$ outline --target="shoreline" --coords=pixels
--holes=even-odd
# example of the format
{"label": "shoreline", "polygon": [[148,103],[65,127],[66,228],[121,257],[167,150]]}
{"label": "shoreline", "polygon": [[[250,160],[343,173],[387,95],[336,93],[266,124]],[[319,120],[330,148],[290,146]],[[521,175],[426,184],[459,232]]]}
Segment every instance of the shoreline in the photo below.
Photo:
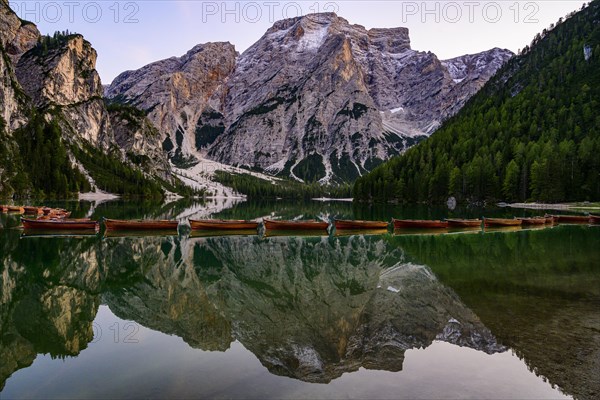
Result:
{"label": "shoreline", "polygon": [[90,201],[101,202],[119,199],[120,196],[113,194],[99,191],[97,192],[79,193],[78,198],[79,201]]}
{"label": "shoreline", "polygon": [[510,204],[506,204],[505,207],[524,209],[530,209],[553,210],[600,210],[600,203],[591,203],[587,204],[583,203],[512,203]]}

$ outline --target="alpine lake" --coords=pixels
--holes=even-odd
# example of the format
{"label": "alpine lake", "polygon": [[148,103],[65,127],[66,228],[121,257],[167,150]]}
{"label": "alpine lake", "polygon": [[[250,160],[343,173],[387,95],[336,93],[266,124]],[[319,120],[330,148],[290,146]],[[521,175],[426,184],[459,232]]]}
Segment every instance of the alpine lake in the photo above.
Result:
{"label": "alpine lake", "polygon": [[177,219],[182,222],[177,233],[137,234],[56,235],[22,231],[18,215],[3,214],[0,218],[0,399],[108,398],[263,398],[558,399],[563,398],[592,399],[600,397],[600,226],[560,225],[538,229],[452,231],[438,234],[381,232],[266,235],[203,235],[189,230],[188,218],[256,219],[261,217],[389,220],[393,217],[414,219],[532,216],[545,212],[499,208],[464,208],[450,211],[446,208],[354,205],[346,202],[205,202],[181,200],[166,204],[118,201],[101,203],[67,202],[48,204],[72,210],[72,218]]}

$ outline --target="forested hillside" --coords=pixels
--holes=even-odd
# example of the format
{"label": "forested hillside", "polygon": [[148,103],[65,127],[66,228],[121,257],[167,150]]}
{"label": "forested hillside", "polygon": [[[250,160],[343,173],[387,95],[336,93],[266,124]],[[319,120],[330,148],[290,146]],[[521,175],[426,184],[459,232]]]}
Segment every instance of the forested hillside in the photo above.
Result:
{"label": "forested hillside", "polygon": [[454,195],[459,201],[499,200],[514,201],[532,200],[550,202],[576,200],[599,200],[600,194],[600,0],[596,1],[541,33],[517,56],[511,59],[457,115],[447,121],[432,137],[379,167],[355,183],[354,198],[365,201],[441,202]]}

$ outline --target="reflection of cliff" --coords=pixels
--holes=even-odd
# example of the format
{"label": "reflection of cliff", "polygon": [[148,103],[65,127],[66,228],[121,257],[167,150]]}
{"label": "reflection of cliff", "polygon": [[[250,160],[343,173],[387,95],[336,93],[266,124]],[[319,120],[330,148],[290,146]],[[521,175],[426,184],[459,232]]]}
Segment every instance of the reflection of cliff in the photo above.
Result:
{"label": "reflection of cliff", "polygon": [[93,338],[92,324],[100,303],[100,294],[107,285],[119,284],[124,280],[135,282],[131,275],[131,270],[109,268],[104,256],[120,253],[120,249],[102,245],[96,238],[79,239],[59,238],[31,238],[19,239],[19,231],[0,231],[0,323],[0,389],[14,372],[32,364],[38,354],[49,354],[53,357],[77,356]]}
{"label": "reflection of cliff", "polygon": [[552,384],[557,385],[566,393],[580,399],[595,399],[600,395],[600,288],[598,235],[586,227],[561,226],[551,229],[510,234],[460,235],[440,236],[434,241],[405,237],[396,239],[395,244],[402,247],[415,258],[428,264],[443,283],[457,292],[464,303],[476,313],[502,344],[510,347],[536,374],[545,376]]}
{"label": "reflection of cliff", "polygon": [[454,235],[430,237],[353,236],[341,238],[233,237],[189,239],[170,238],[54,239],[22,239],[3,232],[0,242],[1,279],[0,328],[0,380],[2,384],[15,370],[29,366],[40,352],[59,357],[78,355],[92,338],[91,324],[101,299],[119,317],[137,322],[158,331],[179,336],[192,347],[212,351],[225,351],[233,340],[239,340],[272,373],[311,382],[326,382],[359,368],[401,371],[406,349],[427,347],[436,339],[490,353],[504,351],[509,346],[535,370],[566,391],[582,398],[591,398],[599,386],[597,380],[599,339],[597,303],[600,298],[598,274],[590,265],[600,265],[593,236],[580,234],[574,231],[568,235],[547,231],[506,235]]}
{"label": "reflection of cliff", "polygon": [[2,272],[0,279],[2,290],[0,309],[1,322],[0,331],[0,357],[3,361],[0,370],[0,388],[4,386],[5,380],[17,370],[29,366],[39,353],[47,353],[54,357],[74,356],[87,347],[87,343],[93,339],[92,322],[95,316],[99,303],[98,297],[90,294],[87,285],[95,285],[97,273],[96,263],[87,262],[88,258],[95,259],[86,242],[81,242],[76,246],[60,244],[56,241],[28,242],[18,240],[18,231],[15,239],[5,232],[3,238],[1,264]]}
{"label": "reflection of cliff", "polygon": [[113,289],[103,295],[104,302],[108,303],[112,312],[124,319],[131,319],[152,329],[179,336],[192,347],[208,350],[226,350],[231,342],[231,323],[223,318],[209,301],[202,283],[194,271],[193,265],[183,261],[180,240],[173,238],[136,238],[134,239],[114,239],[119,252],[113,253],[110,265],[119,269],[125,263],[133,261],[144,276],[144,280],[122,289]]}
{"label": "reflection of cliff", "polygon": [[313,382],[327,382],[360,367],[396,371],[401,369],[405,350],[416,347],[426,347],[434,340],[444,340],[489,352],[503,351],[490,333],[450,290],[442,286],[426,267],[404,263],[402,250],[389,246],[384,239],[355,236],[341,239],[321,238],[285,238],[261,239],[257,237],[238,238],[232,237],[188,240],[180,244],[174,239],[142,239],[131,243],[145,243],[143,249],[132,249],[146,279],[122,291],[112,291],[103,298],[120,318],[131,319],[157,330],[182,337],[189,345],[207,350],[225,350],[233,339],[238,340],[273,373]]}

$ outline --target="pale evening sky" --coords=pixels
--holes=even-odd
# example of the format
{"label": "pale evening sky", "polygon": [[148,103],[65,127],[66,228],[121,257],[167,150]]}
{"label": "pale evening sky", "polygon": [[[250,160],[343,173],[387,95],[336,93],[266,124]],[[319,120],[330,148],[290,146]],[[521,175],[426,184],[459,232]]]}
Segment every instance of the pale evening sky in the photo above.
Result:
{"label": "pale evening sky", "polygon": [[242,1],[156,0],[132,1],[101,0],[91,1],[61,0],[53,1],[10,0],[11,6],[20,17],[35,22],[43,34],[65,29],[83,34],[98,52],[97,68],[104,84],[108,84],[121,72],[142,67],[148,63],[173,56],[180,56],[199,43],[228,40],[241,53],[261,37],[274,21],[315,12],[333,11],[350,22],[370,28],[406,27],[410,29],[411,47],[416,50],[432,52],[444,59],[497,47],[510,49],[514,52],[531,42],[534,35],[570,12],[581,8],[583,2],[570,0],[528,1],[401,1],[397,0],[377,1],[355,0],[333,1]]}

